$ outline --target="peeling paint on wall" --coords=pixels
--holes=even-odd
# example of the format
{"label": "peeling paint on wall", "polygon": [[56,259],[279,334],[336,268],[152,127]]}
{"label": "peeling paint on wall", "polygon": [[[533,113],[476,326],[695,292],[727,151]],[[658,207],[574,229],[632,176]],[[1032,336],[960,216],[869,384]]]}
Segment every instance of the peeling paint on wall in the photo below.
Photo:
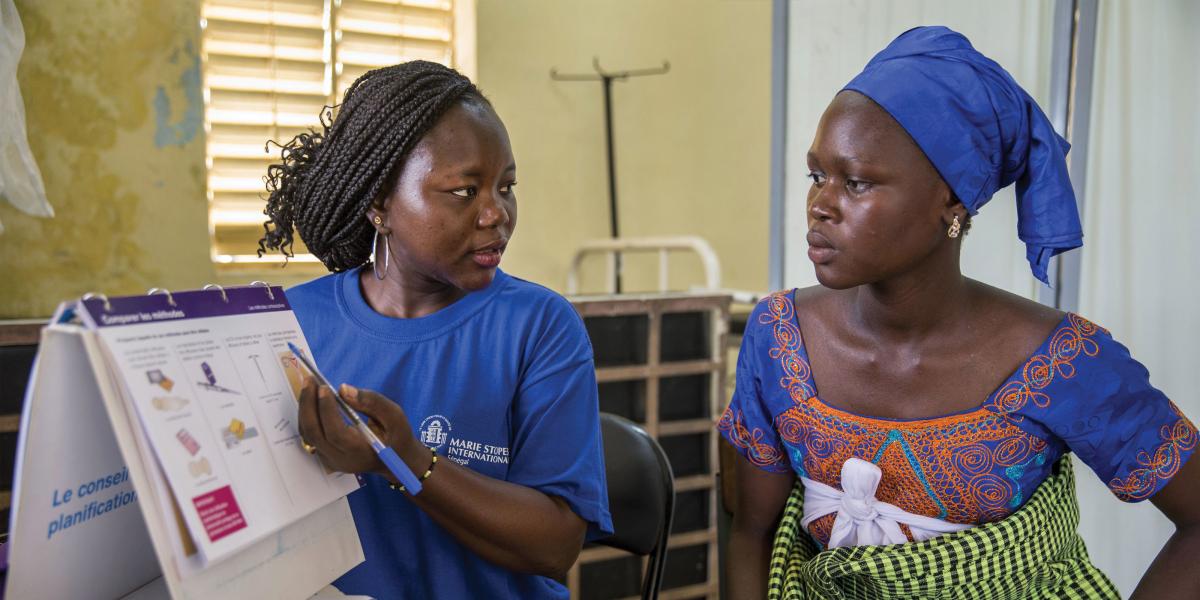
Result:
{"label": "peeling paint on wall", "polygon": [[[9,229],[0,240],[0,318],[47,317],[59,301],[93,290],[113,294],[144,293],[149,287],[185,288],[201,285],[213,277],[208,242],[199,62],[195,51],[199,41],[199,1],[129,0],[117,3],[99,3],[80,11],[78,3],[16,0],[26,32],[26,48],[17,72],[25,103],[30,146],[43,173],[47,194],[58,215],[53,219],[36,219],[0,204],[0,218]],[[160,92],[166,100],[161,114],[156,105]],[[159,129],[166,130],[165,143],[159,143]]]}
{"label": "peeling paint on wall", "polygon": [[[189,40],[182,54],[190,65],[179,77],[178,86],[184,100],[184,107],[180,118],[177,122],[171,123],[172,110],[167,88],[161,85],[157,87],[154,102],[156,128],[155,143],[158,148],[170,145],[183,146],[192,141],[201,129],[203,122],[203,98],[201,84],[200,60]],[[169,61],[173,64],[179,63],[179,54],[178,50]]]}

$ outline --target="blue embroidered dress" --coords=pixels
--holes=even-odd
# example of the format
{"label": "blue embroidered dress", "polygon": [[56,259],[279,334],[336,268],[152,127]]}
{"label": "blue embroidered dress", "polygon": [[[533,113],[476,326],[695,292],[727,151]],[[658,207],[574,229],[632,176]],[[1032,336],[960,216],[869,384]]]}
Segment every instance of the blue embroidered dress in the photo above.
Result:
{"label": "blue embroidered dress", "polygon": [[[1175,475],[1197,446],[1197,429],[1169,399],[1149,384],[1147,370],[1103,329],[1077,315],[1069,313],[1031,357],[976,409],[936,418],[913,420],[893,420],[857,415],[828,405],[818,397],[790,291],[766,297],[752,312],[738,358],[735,394],[717,426],[722,435],[755,466],[771,472],[794,471],[797,475],[838,489],[843,466],[851,457],[869,461],[883,471],[876,498],[909,512],[954,523],[975,525],[1000,520],[1014,512],[1049,475],[1051,467],[1065,452],[1075,452],[1122,501],[1139,501],[1151,497]],[[835,516],[831,514],[809,523],[808,531],[819,542],[827,545]]]}

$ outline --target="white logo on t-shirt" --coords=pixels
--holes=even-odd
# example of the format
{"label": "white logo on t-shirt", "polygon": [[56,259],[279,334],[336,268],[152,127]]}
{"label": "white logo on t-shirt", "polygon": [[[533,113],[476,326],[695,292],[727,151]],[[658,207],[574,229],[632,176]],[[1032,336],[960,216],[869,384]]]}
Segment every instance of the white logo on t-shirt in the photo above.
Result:
{"label": "white logo on t-shirt", "polygon": [[451,429],[451,425],[448,419],[441,415],[431,415],[424,419],[421,424],[419,430],[419,436],[422,443],[432,448],[437,449],[446,443]]}

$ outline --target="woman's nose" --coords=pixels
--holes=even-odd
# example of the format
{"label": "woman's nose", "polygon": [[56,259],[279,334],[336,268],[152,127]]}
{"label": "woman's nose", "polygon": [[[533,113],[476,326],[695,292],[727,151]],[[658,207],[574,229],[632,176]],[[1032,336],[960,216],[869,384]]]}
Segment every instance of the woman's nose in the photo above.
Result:
{"label": "woman's nose", "polygon": [[826,221],[831,220],[834,216],[834,210],[830,202],[829,192],[827,191],[830,186],[826,185],[821,187],[815,187],[811,190],[808,198],[807,207],[809,218],[818,221]]}
{"label": "woman's nose", "polygon": [[481,228],[495,228],[510,222],[510,216],[505,206],[501,195],[497,192],[492,192],[482,199],[483,203],[478,219],[478,223]]}

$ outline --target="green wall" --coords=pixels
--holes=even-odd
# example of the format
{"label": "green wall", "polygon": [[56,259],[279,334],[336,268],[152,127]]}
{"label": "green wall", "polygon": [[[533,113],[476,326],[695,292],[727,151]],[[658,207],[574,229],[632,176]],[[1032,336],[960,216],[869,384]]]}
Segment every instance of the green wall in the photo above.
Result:
{"label": "green wall", "polygon": [[[632,236],[686,234],[708,238],[721,258],[725,288],[766,289],[770,74],[770,1],[760,0],[478,0],[478,80],[508,125],[519,165],[520,223],[504,267],[514,274],[563,290],[571,254],[580,241],[608,237],[608,215],[600,84],[551,82],[548,69],[587,72],[595,55],[610,69],[652,66],[667,58],[673,66],[668,75],[615,83],[614,112],[622,234]],[[27,113],[28,136],[57,216],[52,219],[31,218],[0,201],[0,219],[7,230],[0,237],[0,318],[45,317],[62,300],[93,290],[114,294],[144,293],[149,287],[192,288],[215,279],[208,248],[202,103],[199,67],[199,0],[84,3],[71,0],[17,0],[27,39],[18,74]],[[629,261],[629,287],[647,289],[655,285],[656,258]],[[690,259],[673,264],[673,285],[700,283],[699,262]],[[601,262],[585,263],[585,287],[599,289]],[[269,280],[288,283],[303,274],[271,269]],[[246,276],[226,276],[222,283],[239,283]]]}
{"label": "green wall", "polygon": [[0,319],[48,316],[59,301],[91,290],[115,294],[144,293],[149,287],[186,288],[200,285],[214,277],[208,250],[204,153],[203,102],[200,85],[198,0],[97,2],[62,0],[17,0],[17,7],[26,32],[26,47],[17,73],[27,113],[28,140],[42,173],[48,197],[57,215],[52,219],[31,218],[0,201],[0,218],[6,230],[0,238]]}

